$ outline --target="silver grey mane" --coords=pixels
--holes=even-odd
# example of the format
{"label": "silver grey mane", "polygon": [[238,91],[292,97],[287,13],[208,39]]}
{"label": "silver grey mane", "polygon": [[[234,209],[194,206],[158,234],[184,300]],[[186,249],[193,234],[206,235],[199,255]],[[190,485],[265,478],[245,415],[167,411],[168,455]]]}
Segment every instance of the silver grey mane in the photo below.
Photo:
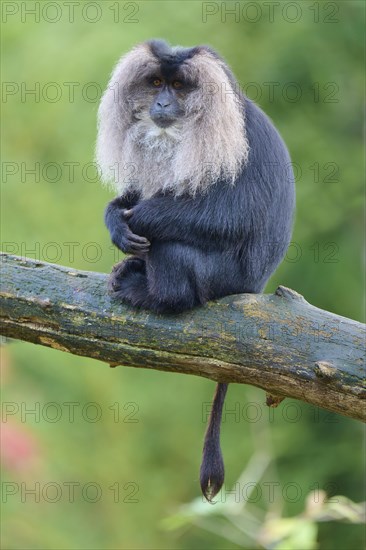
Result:
{"label": "silver grey mane", "polygon": [[184,72],[203,84],[188,94],[185,105],[186,114],[182,121],[163,130],[153,123],[148,114],[148,95],[136,93],[136,83],[141,80],[141,76],[157,70],[160,65],[145,42],[121,58],[116,67],[101,101],[98,113],[98,133],[96,149],[96,161],[100,169],[102,181],[111,185],[120,195],[128,190],[139,190],[146,199],[158,191],[169,190],[176,194],[201,192],[221,178],[233,183],[248,158],[249,146],[246,138],[243,107],[225,71],[223,62],[205,49],[200,50],[191,58],[184,61]]}

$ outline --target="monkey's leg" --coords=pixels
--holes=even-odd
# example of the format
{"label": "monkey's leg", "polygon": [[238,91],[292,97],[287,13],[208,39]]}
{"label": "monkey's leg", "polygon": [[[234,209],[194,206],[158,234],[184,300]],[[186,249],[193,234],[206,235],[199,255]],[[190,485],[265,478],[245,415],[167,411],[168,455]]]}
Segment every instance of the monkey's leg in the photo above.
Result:
{"label": "monkey's leg", "polygon": [[207,301],[204,270],[207,260],[204,253],[193,247],[175,242],[155,242],[150,251],[146,262],[149,299],[149,308],[158,313],[177,313],[194,308],[196,306],[201,305]]}
{"label": "monkey's leg", "polygon": [[158,313],[176,313],[184,311],[204,303],[206,299],[205,294],[202,271],[202,266],[206,265],[207,261],[202,252],[186,245],[182,245],[178,243],[160,242],[155,241],[146,257],[146,267],[135,263],[135,257],[117,265],[111,276],[111,285],[112,295],[117,299],[134,307],[149,309]]}

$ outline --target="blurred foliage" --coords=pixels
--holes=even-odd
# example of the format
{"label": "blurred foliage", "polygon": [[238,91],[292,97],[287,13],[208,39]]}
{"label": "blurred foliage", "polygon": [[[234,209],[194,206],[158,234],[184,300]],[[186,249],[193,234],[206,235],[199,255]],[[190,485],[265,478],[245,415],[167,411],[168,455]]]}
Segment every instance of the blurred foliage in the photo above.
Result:
{"label": "blurred foliage", "polygon": [[[2,2],[2,180],[2,249],[86,270],[109,271],[116,258],[103,222],[103,209],[112,195],[99,185],[92,168],[99,89],[103,89],[119,56],[139,41],[161,36],[176,45],[210,44],[228,60],[244,90],[271,116],[289,147],[297,174],[297,214],[292,247],[266,289],[270,292],[280,283],[298,290],[311,304],[361,321],[362,317],[363,273],[363,161],[362,148],[364,3],[354,1],[277,3],[148,1],[138,2],[75,2],[73,21],[66,2]],[[3,506],[2,547],[10,549],[207,548],[238,548],[243,544],[217,522],[214,532],[191,525],[168,531],[162,520],[199,495],[198,473],[207,406],[215,385],[204,379],[131,369],[110,369],[98,362],[23,343],[16,343],[4,348],[2,393],[5,412],[3,430]],[[326,491],[330,497],[341,494],[358,503],[363,497],[362,480],[361,426],[353,421],[286,399],[276,411],[264,407],[265,395],[255,388],[231,385],[225,409],[222,440],[227,472],[227,491],[257,452],[266,452],[271,459],[256,507],[267,511],[269,504],[274,518],[298,519],[310,491]],[[314,532],[321,550],[363,547],[364,533],[362,526],[324,522]],[[23,172],[40,164],[40,178]],[[41,11],[39,21],[29,12],[37,3]],[[235,18],[224,9],[240,9]],[[251,525],[244,517],[242,530]],[[23,93],[34,88],[37,95]]]}
{"label": "blurred foliage", "polygon": [[[215,505],[209,507],[200,499],[194,499],[191,503],[184,505],[173,515],[162,522],[163,527],[168,530],[181,529],[184,525],[191,524],[199,527],[209,532],[219,533],[233,543],[245,548],[250,547],[254,544],[275,550],[314,550],[318,547],[317,542],[318,530],[317,523],[324,521],[345,521],[355,524],[365,523],[365,503],[357,504],[342,496],[335,496],[328,500],[325,491],[314,490],[308,494],[305,501],[305,509],[299,515],[289,518],[281,518],[278,512],[274,510],[269,506],[264,510],[256,506],[257,496],[260,492],[261,482],[268,485],[264,476],[266,470],[270,464],[270,457],[262,452],[253,455],[245,470],[229,492],[222,491],[216,498]],[[241,498],[241,487],[247,487],[246,499]]]}

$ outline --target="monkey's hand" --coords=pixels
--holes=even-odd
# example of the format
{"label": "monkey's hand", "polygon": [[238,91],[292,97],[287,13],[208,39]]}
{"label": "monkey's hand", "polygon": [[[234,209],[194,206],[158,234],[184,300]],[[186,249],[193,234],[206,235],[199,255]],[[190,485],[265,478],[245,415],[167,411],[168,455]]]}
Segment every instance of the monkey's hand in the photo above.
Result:
{"label": "monkey's hand", "polygon": [[[200,223],[195,223],[201,216],[192,199],[179,197],[175,198],[167,195],[163,196],[153,197],[142,201],[125,211],[124,215],[132,232],[145,236],[148,240],[175,241],[182,242],[196,246],[200,246],[201,240],[207,248],[206,232]],[[195,209],[197,212],[195,216]]]}
{"label": "monkey's hand", "polygon": [[144,227],[143,223],[144,215],[141,220],[141,214],[143,214],[143,203],[140,203],[140,207],[138,210],[136,207],[137,205],[132,208],[123,210],[123,216],[126,221],[133,231],[143,232],[148,231],[148,227]]}
{"label": "monkey's hand", "polygon": [[207,193],[198,194],[194,197],[185,194],[177,196],[167,192],[156,195],[150,198],[141,200],[134,205],[126,206],[125,217],[131,230],[136,234],[143,235],[149,240],[174,241],[185,243],[205,250],[209,247],[226,249],[230,245],[235,245],[243,240],[251,226],[251,214],[245,210],[246,205],[250,206],[250,202],[245,199],[245,186],[241,185],[237,186],[224,185],[220,182],[211,187]]}
{"label": "monkey's hand", "polygon": [[127,254],[144,255],[149,251],[150,243],[145,237],[136,234],[131,231],[125,216],[126,209],[121,204],[121,200],[114,200],[108,206],[105,215],[105,222],[110,233],[112,242],[123,252]]}
{"label": "monkey's hand", "polygon": [[118,226],[115,226],[113,232],[111,232],[111,239],[114,244],[123,252],[127,254],[133,254],[138,255],[145,254],[149,251],[150,243],[145,237],[140,236],[133,233],[129,227],[126,221],[122,221]]}

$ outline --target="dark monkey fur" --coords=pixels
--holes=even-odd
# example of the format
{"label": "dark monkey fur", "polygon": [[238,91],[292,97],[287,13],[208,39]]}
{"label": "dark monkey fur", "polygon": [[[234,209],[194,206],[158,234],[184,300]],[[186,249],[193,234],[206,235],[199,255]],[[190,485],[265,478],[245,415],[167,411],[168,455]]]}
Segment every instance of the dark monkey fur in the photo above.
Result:
{"label": "dark monkey fur", "polygon": [[[153,40],[138,46],[121,59],[114,71],[99,108],[97,159],[104,181],[111,181],[120,194],[106,209],[105,220],[113,242],[121,251],[133,255],[114,267],[110,280],[110,291],[113,297],[127,304],[159,313],[178,313],[223,296],[239,293],[260,293],[285,254],[291,235],[294,206],[294,181],[289,154],[278,132],[262,110],[242,94],[232,72],[216,52],[205,46],[189,48],[171,47],[163,41]],[[227,384],[218,383],[205,439],[200,477],[202,492],[209,501],[218,493],[224,481],[224,468],[220,445],[220,423]]]}

